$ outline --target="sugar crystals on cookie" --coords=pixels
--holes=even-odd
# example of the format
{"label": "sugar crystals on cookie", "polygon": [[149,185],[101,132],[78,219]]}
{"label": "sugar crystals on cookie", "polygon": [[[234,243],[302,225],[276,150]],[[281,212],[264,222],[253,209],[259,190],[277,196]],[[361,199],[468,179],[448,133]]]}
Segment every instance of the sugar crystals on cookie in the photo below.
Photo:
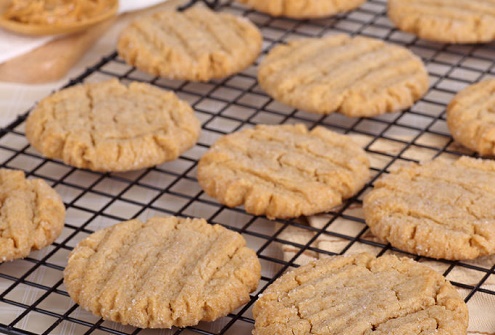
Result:
{"label": "sugar crystals on cookie", "polygon": [[59,236],[64,226],[65,208],[60,196],[43,179],[27,179],[21,170],[0,169],[0,263],[28,256],[31,251],[40,249],[49,245]]}
{"label": "sugar crystals on cookie", "polygon": [[189,104],[181,100],[173,93],[145,83],[133,82],[127,86],[114,79],[102,82],[81,84],[58,91],[40,101],[28,117],[26,123],[26,135],[32,146],[49,158],[61,159],[66,164],[77,167],[97,171],[125,171],[141,169],[176,159],[180,154],[193,146],[199,137],[200,123]]}
{"label": "sugar crystals on cookie", "polygon": [[211,321],[226,315],[250,300],[250,293],[257,288],[260,277],[261,266],[255,252],[247,247],[244,237],[219,225],[210,225],[205,220],[173,217],[155,217],[143,222],[137,219],[123,222],[93,233],[77,245],[71,253],[64,274],[64,283],[71,298],[82,307],[105,319],[142,328],[169,328],[173,326],[182,327],[196,325],[201,321]]}
{"label": "sugar crystals on cookie", "polygon": [[433,41],[451,43],[485,43],[495,40],[495,0],[434,0],[388,0],[388,15],[390,19],[399,29],[416,35],[421,38]]}
{"label": "sugar crystals on cookie", "polygon": [[469,86],[458,93],[449,104],[447,108],[447,125],[454,139],[464,146],[478,153],[483,156],[495,156],[495,79],[489,79]]}
{"label": "sugar crystals on cookie", "polygon": [[465,156],[453,162],[442,159],[438,159],[420,164],[412,163],[380,178],[375,184],[373,189],[363,198],[364,219],[374,235],[401,250],[420,255],[439,259],[460,260],[495,254],[495,212],[493,204],[495,203],[495,161],[476,159]]}
{"label": "sugar crystals on cookie", "polygon": [[244,205],[244,209],[249,213],[257,215],[265,215],[269,218],[288,218],[314,214],[328,211],[354,195],[362,188],[369,178],[369,161],[366,152],[347,136],[319,127],[309,130],[302,124],[295,125],[259,125],[252,129],[247,129],[221,137],[201,158],[198,164],[198,181],[206,193],[229,207]]}
{"label": "sugar crystals on cookie", "polygon": [[274,47],[259,66],[258,79],[261,87],[273,98],[292,107],[308,112],[323,114],[338,112],[351,117],[369,117],[405,109],[410,107],[425,94],[429,86],[428,74],[422,60],[410,51],[403,47],[372,38],[340,34],[321,38],[307,38],[295,40]]}
{"label": "sugar crystals on cookie", "polygon": [[226,77],[241,71],[253,63],[260,53],[262,44],[262,36],[257,27],[247,19],[227,13],[217,13],[204,6],[196,5],[182,12],[168,10],[156,13],[150,16],[140,17],[130,24],[120,35],[117,48],[120,56],[129,64],[145,72],[158,76],[174,79],[197,81],[206,81]]}
{"label": "sugar crystals on cookie", "polygon": [[377,258],[366,253],[349,256],[338,256],[321,259],[300,267],[283,275],[266,289],[253,307],[253,314],[255,321],[254,335],[293,334],[316,334],[320,335],[345,334],[466,334],[468,323],[468,309],[458,292],[443,276],[427,266],[406,258],[401,258],[391,255],[385,255]]}

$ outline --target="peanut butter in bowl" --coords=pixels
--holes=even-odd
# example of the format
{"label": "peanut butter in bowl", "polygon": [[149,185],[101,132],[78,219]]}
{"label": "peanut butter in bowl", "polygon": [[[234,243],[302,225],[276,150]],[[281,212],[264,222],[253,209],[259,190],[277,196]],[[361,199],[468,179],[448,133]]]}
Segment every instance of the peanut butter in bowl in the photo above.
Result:
{"label": "peanut butter in bowl", "polygon": [[0,26],[8,30],[27,35],[51,35],[68,33],[80,31],[88,28],[115,15],[118,8],[118,0],[10,0],[10,1],[0,1]]}

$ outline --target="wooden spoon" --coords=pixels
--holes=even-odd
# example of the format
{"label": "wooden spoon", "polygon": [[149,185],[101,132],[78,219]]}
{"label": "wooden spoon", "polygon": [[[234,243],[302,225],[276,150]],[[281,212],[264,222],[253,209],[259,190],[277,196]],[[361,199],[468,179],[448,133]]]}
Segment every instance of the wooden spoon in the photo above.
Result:
{"label": "wooden spoon", "polygon": [[118,0],[111,0],[109,4],[108,9],[92,17],[85,18],[84,20],[69,22],[56,22],[52,24],[36,24],[21,22],[6,18],[4,14],[10,1],[2,0],[0,3],[0,27],[4,28],[11,31],[25,35],[32,35],[36,36],[47,35],[54,35],[72,33],[82,31],[114,16],[118,9]]}

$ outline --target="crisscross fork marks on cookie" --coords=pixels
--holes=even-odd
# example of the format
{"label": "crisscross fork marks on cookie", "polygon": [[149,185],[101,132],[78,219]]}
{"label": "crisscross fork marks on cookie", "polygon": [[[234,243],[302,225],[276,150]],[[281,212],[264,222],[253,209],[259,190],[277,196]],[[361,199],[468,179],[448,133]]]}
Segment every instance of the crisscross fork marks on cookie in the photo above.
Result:
{"label": "crisscross fork marks on cookie", "polygon": [[285,274],[268,287],[252,309],[255,320],[255,335],[291,333],[297,334],[388,334],[392,332],[400,334],[421,334],[431,332],[442,334],[465,334],[468,322],[468,313],[466,305],[453,286],[438,273],[431,269],[412,260],[388,255],[377,258],[365,253],[351,256],[339,256],[320,259]]}
{"label": "crisscross fork marks on cookie", "polygon": [[261,50],[262,37],[258,29],[246,19],[225,13],[216,13],[203,6],[196,5],[183,12],[163,11],[144,18],[135,20],[131,25],[124,30],[119,39],[118,46],[119,54],[130,64],[148,73],[164,77],[197,81],[207,81],[214,78],[222,78],[240,71],[249,66],[256,58]]}
{"label": "crisscross fork marks on cookie", "polygon": [[495,0],[483,0],[479,1],[465,0],[390,0],[388,3],[388,15],[392,21],[396,24],[399,29],[415,34],[422,38],[440,42],[461,43],[470,43],[489,42],[495,39]]}
{"label": "crisscross fork marks on cookie", "polygon": [[365,196],[363,203],[366,222],[374,235],[402,250],[428,257],[450,259],[470,259],[495,253],[495,215],[492,204],[495,200],[495,192],[492,187],[495,183],[495,163],[467,157],[463,157],[454,162],[435,160],[421,165],[413,164],[383,177],[375,183],[375,188]]}
{"label": "crisscross fork marks on cookie", "polygon": [[22,171],[5,169],[0,169],[0,263],[28,256],[31,251],[40,249],[52,243],[60,234],[64,226],[65,208],[60,196],[43,179],[26,179]]}
{"label": "crisscross fork marks on cookie", "polygon": [[454,139],[461,144],[470,149],[475,151],[484,156],[495,156],[495,79],[490,79],[474,84],[459,92],[450,103],[447,109],[447,125]]}
{"label": "crisscross fork marks on cookie", "polygon": [[206,192],[228,206],[234,207],[243,204],[247,212],[270,217],[295,217],[329,210],[354,194],[362,187],[369,177],[369,161],[364,151],[345,135],[338,134],[319,127],[309,131],[302,125],[269,126],[259,125],[254,128],[227,135],[217,141],[212,147],[200,160],[198,167],[198,181]]}
{"label": "crisscross fork marks on cookie", "polygon": [[426,92],[428,85],[428,76],[422,61],[405,48],[383,42],[375,39],[363,37],[352,37],[345,35],[337,35],[316,39],[300,39],[275,47],[270,52],[260,65],[258,76],[261,86],[266,92],[277,100],[308,112],[327,114],[337,111],[349,116],[371,116],[395,111],[409,107]]}
{"label": "crisscross fork marks on cookie", "polygon": [[195,144],[200,132],[200,124],[192,109],[186,102],[179,100],[175,94],[144,83],[133,82],[127,87],[115,79],[108,81],[79,85],[61,90],[42,100],[29,116],[26,122],[26,135],[32,145],[46,157],[62,159],[67,165],[99,171],[129,171],[151,166],[175,159],[183,152]]}
{"label": "crisscross fork marks on cookie", "polygon": [[105,319],[144,328],[169,328],[173,326],[183,327],[197,324],[200,321],[211,321],[225,315],[250,300],[249,293],[256,289],[260,276],[260,264],[254,251],[247,248],[243,237],[218,225],[208,225],[203,219],[184,219],[170,217],[166,218],[153,218],[144,223],[137,220],[127,221],[94,233],[80,243],[70,255],[68,265],[64,273],[64,281],[70,295],[78,304]]}

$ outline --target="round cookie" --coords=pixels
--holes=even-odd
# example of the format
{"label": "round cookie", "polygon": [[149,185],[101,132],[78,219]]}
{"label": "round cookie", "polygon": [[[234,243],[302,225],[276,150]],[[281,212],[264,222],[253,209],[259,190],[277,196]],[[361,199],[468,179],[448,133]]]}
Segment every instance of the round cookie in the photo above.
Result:
{"label": "round cookie", "polygon": [[314,214],[330,210],[358,192],[369,179],[369,161],[365,151],[351,140],[348,136],[336,133],[321,127],[317,127],[310,131],[302,124],[296,125],[259,125],[252,129],[247,129],[223,136],[199,159],[197,175],[199,183],[206,193],[229,207],[243,205],[246,212],[256,215],[265,215],[269,218],[288,218]]}
{"label": "round cookie", "polygon": [[401,250],[420,255],[440,259],[457,260],[472,259],[482,256],[495,254],[495,213],[493,205],[495,201],[495,162],[467,157],[462,157],[453,162],[439,159],[421,164],[412,163],[380,178],[375,184],[373,189],[363,199],[365,221],[374,235]]}
{"label": "round cookie", "polygon": [[283,275],[267,288],[254,306],[253,313],[255,324],[253,335],[290,334],[426,334],[459,335],[466,334],[468,323],[468,311],[466,305],[454,287],[443,277],[432,269],[410,259],[387,255],[378,258],[366,253],[350,256],[338,256],[321,259],[300,267]]}
{"label": "round cookie", "polygon": [[478,43],[489,42],[495,40],[495,0],[486,0],[480,1],[464,0],[388,0],[388,16],[393,23],[401,30],[414,34],[421,38],[433,41],[449,43]]}
{"label": "round cookie", "polygon": [[76,167],[98,171],[124,171],[135,170],[160,164],[177,158],[180,154],[194,145],[199,137],[200,123],[190,106],[186,102],[179,100],[175,94],[144,83],[133,82],[128,87],[121,84],[116,78],[105,82],[76,85],[57,92],[42,100],[30,114],[26,122],[26,135],[32,146],[49,158],[61,159],[65,163]]}
{"label": "round cookie", "polygon": [[238,2],[243,3],[252,8],[258,11],[266,13],[272,16],[283,16],[297,19],[314,18],[319,18],[329,16],[343,12],[346,12],[357,8],[367,0],[269,0],[237,0]]}
{"label": "round cookie", "polygon": [[364,37],[351,37],[347,35],[334,35],[321,38],[308,38],[291,41],[285,45],[279,45],[272,49],[259,66],[258,77],[260,86],[273,98],[290,106],[312,113],[327,114],[338,112],[351,117],[369,117],[408,108],[426,92],[429,86],[428,74],[421,59],[405,48],[376,39]]}
{"label": "round cookie", "polygon": [[0,263],[3,262],[25,257],[33,250],[40,249],[51,244],[60,234],[64,226],[65,208],[60,196],[43,179],[26,179],[23,171],[0,169]]}
{"label": "round cookie", "polygon": [[139,18],[129,25],[120,35],[117,47],[119,55],[129,64],[145,72],[158,76],[174,79],[197,81],[206,81],[217,78],[223,78],[241,71],[253,63],[260,53],[262,44],[262,35],[255,25],[245,18],[235,16],[228,13],[216,13],[204,6],[194,6],[183,12],[164,11]]}
{"label": "round cookie", "polygon": [[188,219],[172,217],[154,217],[144,223],[138,220],[126,221],[93,233],[77,245],[71,253],[64,274],[64,283],[71,298],[82,307],[105,319],[142,328],[169,328],[173,326],[182,327],[195,325],[202,321],[212,321],[227,314],[251,299],[249,293],[256,289],[260,278],[260,264],[255,252],[245,246],[246,242],[242,236],[219,225],[209,225],[204,219]]}
{"label": "round cookie", "polygon": [[447,125],[454,139],[461,144],[470,149],[484,156],[495,156],[495,79],[480,82],[470,86],[458,93],[450,103],[447,109]]}

